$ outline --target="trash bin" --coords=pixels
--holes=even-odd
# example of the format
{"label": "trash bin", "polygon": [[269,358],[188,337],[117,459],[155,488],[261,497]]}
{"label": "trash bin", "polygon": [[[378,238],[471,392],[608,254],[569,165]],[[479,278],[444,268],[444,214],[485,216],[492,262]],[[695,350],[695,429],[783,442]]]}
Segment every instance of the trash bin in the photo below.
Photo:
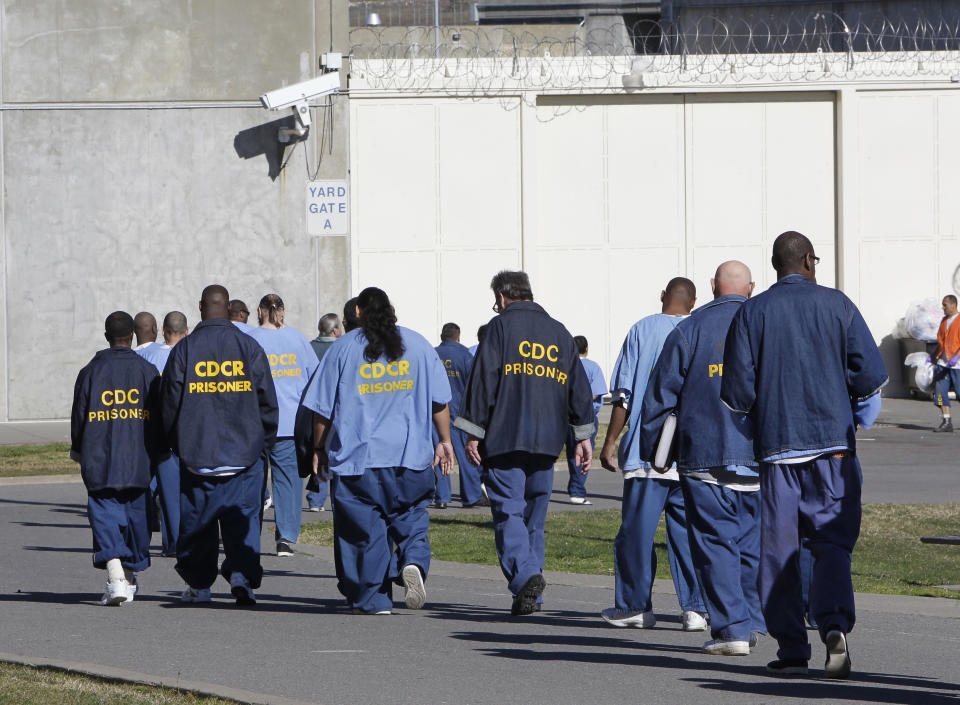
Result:
{"label": "trash bin", "polygon": [[[930,355],[936,353],[937,343],[928,343],[921,340],[910,338],[901,338],[899,341],[900,359],[902,364],[907,355],[914,352],[925,352]],[[932,390],[928,392],[924,392],[917,386],[915,378],[916,374],[916,368],[904,365],[902,366],[902,376],[904,388],[904,392],[911,397],[927,399],[932,399]]]}

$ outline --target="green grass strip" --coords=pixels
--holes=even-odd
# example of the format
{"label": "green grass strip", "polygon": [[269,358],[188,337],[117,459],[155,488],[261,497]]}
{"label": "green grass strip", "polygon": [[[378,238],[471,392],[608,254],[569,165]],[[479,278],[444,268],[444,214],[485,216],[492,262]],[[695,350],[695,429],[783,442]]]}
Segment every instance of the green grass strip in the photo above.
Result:
{"label": "green grass strip", "polygon": [[[939,585],[960,585],[960,547],[920,544],[920,536],[960,533],[960,505],[908,505],[876,504],[864,506],[861,535],[853,555],[853,579],[857,592],[960,598],[960,593],[935,587]],[[546,524],[546,570],[613,576],[613,542],[620,525],[620,510],[592,510],[549,513]],[[431,514],[430,538],[433,557],[439,560],[497,565],[492,524],[488,515],[469,514],[442,516]],[[330,522],[303,526],[301,542],[332,546],[332,527]],[[658,578],[670,579],[664,524],[662,518],[655,540]]]}

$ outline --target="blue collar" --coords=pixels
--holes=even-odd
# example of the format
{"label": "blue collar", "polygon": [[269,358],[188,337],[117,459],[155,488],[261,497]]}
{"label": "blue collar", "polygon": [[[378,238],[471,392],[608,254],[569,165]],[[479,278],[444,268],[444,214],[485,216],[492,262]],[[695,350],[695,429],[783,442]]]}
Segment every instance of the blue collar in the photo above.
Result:
{"label": "blue collar", "polygon": [[814,284],[808,278],[801,274],[795,273],[786,276],[777,281],[774,286],[781,284]]}

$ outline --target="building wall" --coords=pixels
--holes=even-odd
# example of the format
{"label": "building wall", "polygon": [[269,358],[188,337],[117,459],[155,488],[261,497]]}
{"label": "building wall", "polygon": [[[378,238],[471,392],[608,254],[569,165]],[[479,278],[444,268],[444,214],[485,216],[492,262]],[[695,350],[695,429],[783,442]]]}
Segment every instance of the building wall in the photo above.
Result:
{"label": "building wall", "polygon": [[[312,171],[317,169],[322,108],[314,110],[315,129],[307,143],[298,145],[285,171],[272,180],[266,155],[249,147],[278,128],[256,128],[284,116],[262,110],[256,98],[263,92],[316,75],[319,53],[345,45],[346,3],[335,4],[332,37],[327,0],[163,0],[147,3],[95,0],[72,4],[53,0],[3,0],[0,18],[0,129],[2,189],[0,271],[0,421],[67,417],[76,373],[103,344],[102,321],[111,310],[150,311],[160,320],[168,310],[183,310],[191,326],[198,321],[197,303],[202,286],[218,281],[253,308],[264,293],[278,292],[287,304],[287,321],[312,338],[319,314],[340,309],[349,289],[345,238],[312,239],[305,233],[305,151]],[[348,118],[345,99],[339,99],[320,166],[319,178],[346,178]]]}
{"label": "building wall", "polygon": [[[752,267],[759,294],[775,280],[769,261],[773,238],[791,228],[809,235],[823,261],[817,275],[821,284],[840,287],[859,305],[885,357],[891,381],[887,394],[901,394],[901,356],[892,332],[912,301],[940,297],[960,287],[960,208],[950,196],[960,185],[960,143],[952,128],[960,115],[960,94],[951,82],[851,80],[828,86],[791,85],[687,86],[626,95],[607,85],[567,96],[555,85],[516,96],[477,96],[426,95],[429,85],[412,98],[394,89],[373,89],[359,79],[352,84],[354,231],[353,277],[360,282],[386,281],[397,299],[399,316],[433,337],[447,319],[459,322],[467,344],[473,343],[475,326],[491,317],[489,279],[501,267],[521,266],[531,274],[537,299],[572,331],[588,337],[592,355],[609,373],[627,328],[637,319],[659,309],[658,295],[669,278],[680,275],[694,279],[701,303],[710,298],[709,279],[718,263],[736,257]],[[405,137],[400,152],[372,142],[369,128],[380,131],[389,119]],[[391,264],[404,262],[385,275],[383,249],[389,242]],[[365,215],[375,203],[390,203],[383,215]],[[450,254],[465,233],[472,247]],[[391,218],[407,205],[415,218]]]}
{"label": "building wall", "polygon": [[[760,291],[774,281],[768,257],[773,238],[787,228],[808,232],[825,264],[820,282],[835,284],[834,100],[830,93],[768,94],[741,95],[595,96],[541,96],[534,106],[501,100],[459,101],[455,99],[352,99],[355,271],[359,285],[381,281],[396,300],[399,318],[435,338],[447,319],[462,325],[465,342],[474,343],[476,326],[492,317],[489,280],[498,269],[522,266],[531,276],[536,298],[573,333],[588,337],[591,355],[609,373],[628,327],[641,317],[660,310],[659,295],[672,276],[688,276],[696,283],[701,304],[711,297],[709,280],[720,261],[739,258],[751,266]],[[374,141],[387,120],[406,137],[389,145]]]}

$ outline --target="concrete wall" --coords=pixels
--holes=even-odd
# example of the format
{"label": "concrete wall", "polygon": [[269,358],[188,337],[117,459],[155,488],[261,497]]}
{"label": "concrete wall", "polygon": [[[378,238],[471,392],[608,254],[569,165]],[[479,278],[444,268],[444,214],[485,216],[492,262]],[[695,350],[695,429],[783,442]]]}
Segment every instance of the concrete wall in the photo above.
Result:
{"label": "concrete wall", "polygon": [[[160,0],[148,3],[119,0],[87,0],[80,4],[55,0],[3,0],[0,18],[0,146],[0,183],[2,187],[0,269],[0,421],[67,417],[76,373],[103,344],[103,318],[114,309],[152,311],[159,319],[172,308],[184,311],[191,326],[198,320],[197,303],[202,286],[218,281],[253,308],[264,293],[278,292],[287,304],[287,322],[313,338],[319,314],[340,309],[349,292],[346,238],[313,239],[306,234],[304,204],[307,153],[311,171],[317,169],[323,110],[314,110],[314,133],[295,151],[286,169],[275,180],[261,145],[269,143],[277,127],[256,128],[284,116],[262,110],[256,100],[262,92],[316,75],[319,55],[333,46],[346,51],[346,2],[334,0],[333,37],[327,0]],[[318,178],[347,178],[348,112],[343,98],[336,100],[332,134],[329,128]]]}
{"label": "concrete wall", "polygon": [[[859,68],[865,76],[814,83],[799,79],[723,86],[708,82],[657,86],[626,95],[602,57],[577,72],[579,78],[595,70],[597,79],[565,94],[563,59],[543,58],[552,82],[533,87],[516,84],[494,92],[497,63],[474,61],[475,89],[453,67],[447,79],[443,66],[400,85],[375,61],[356,69],[351,91],[354,220],[352,264],[356,281],[386,281],[396,293],[398,311],[433,336],[446,319],[461,323],[467,344],[473,343],[476,322],[490,318],[488,282],[497,267],[518,263],[531,274],[538,299],[574,332],[588,336],[592,356],[609,372],[629,324],[658,308],[656,296],[670,276],[692,277],[703,300],[709,297],[709,277],[719,262],[736,257],[752,266],[759,293],[774,281],[769,259],[773,238],[786,229],[807,233],[824,261],[817,274],[821,284],[842,288],[861,309],[882,351],[891,380],[886,395],[902,395],[902,357],[892,332],[912,301],[960,292],[960,208],[952,196],[960,186],[960,143],[954,128],[960,115],[960,87],[946,75],[881,80],[869,78],[872,67]],[[367,216],[365,203],[407,204],[416,219]],[[380,133],[388,122],[408,136],[402,146],[370,148],[371,131]],[[470,256],[459,264],[454,257],[461,231],[475,229]],[[413,284],[403,272],[424,272]]]}

